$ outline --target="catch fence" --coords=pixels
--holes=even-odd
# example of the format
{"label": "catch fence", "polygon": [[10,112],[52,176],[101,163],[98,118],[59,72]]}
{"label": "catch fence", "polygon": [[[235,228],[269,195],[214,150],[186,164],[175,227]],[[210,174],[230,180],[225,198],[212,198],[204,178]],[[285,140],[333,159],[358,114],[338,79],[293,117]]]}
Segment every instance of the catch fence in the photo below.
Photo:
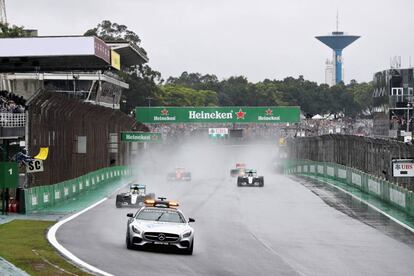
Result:
{"label": "catch fence", "polygon": [[309,160],[321,162],[329,162],[342,165],[362,171],[366,173],[389,181],[408,190],[414,191],[414,179],[409,177],[403,178],[396,178],[392,176],[391,163],[392,159],[409,159],[414,158],[414,146],[406,143],[385,139],[381,139],[348,135],[325,135],[314,137],[302,137],[289,140],[288,143],[289,155],[291,159],[298,160]]}

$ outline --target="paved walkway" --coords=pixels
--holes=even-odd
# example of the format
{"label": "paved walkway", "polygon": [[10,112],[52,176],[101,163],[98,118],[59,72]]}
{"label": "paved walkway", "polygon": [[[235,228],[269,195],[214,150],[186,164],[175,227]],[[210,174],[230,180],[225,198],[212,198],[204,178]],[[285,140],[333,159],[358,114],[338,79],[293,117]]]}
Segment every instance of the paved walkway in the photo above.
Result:
{"label": "paved walkway", "polygon": [[12,264],[0,257],[0,275],[5,276],[27,276],[29,275],[25,272],[16,267]]}
{"label": "paved walkway", "polygon": [[358,198],[379,210],[395,220],[400,222],[413,229],[414,229],[414,218],[406,213],[400,210],[389,204],[382,201],[376,197],[372,195],[366,193],[343,182],[324,177],[308,175],[309,174],[298,174],[298,176],[319,181],[320,182],[336,187],[345,191]]}

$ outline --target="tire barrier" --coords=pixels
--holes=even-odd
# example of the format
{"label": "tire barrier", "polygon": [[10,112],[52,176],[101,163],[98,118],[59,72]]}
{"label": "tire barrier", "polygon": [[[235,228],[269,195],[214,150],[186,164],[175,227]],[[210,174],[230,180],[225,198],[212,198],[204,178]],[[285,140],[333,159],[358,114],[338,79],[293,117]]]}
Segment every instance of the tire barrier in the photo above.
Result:
{"label": "tire barrier", "polygon": [[302,160],[298,160],[296,161],[291,161],[289,165],[285,167],[285,174],[300,175],[308,175],[332,179],[343,183],[371,195],[392,206],[414,217],[414,192],[399,186],[384,179],[368,174],[356,169],[333,163]]}
{"label": "tire barrier", "polygon": [[25,207],[26,213],[31,213],[58,204],[60,204],[81,194],[95,189],[100,186],[119,180],[124,177],[131,177],[131,170],[125,166],[116,166],[101,169],[87,174],[77,178],[51,185],[33,187],[25,190]]}

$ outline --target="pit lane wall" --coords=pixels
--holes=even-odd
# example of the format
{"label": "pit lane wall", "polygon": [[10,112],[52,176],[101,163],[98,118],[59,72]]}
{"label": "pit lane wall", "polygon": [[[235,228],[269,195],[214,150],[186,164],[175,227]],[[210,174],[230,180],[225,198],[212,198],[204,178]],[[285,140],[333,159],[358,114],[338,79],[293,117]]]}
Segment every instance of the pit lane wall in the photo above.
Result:
{"label": "pit lane wall", "polygon": [[376,177],[356,169],[333,163],[302,160],[298,160],[292,161],[285,168],[285,174],[301,175],[305,175],[317,176],[336,180],[360,190],[368,194],[372,195],[398,209],[403,211],[409,215],[414,216],[414,193],[409,190],[394,184],[382,178]]}
{"label": "pit lane wall", "polygon": [[132,173],[130,168],[126,166],[115,166],[97,170],[76,178],[51,185],[33,187],[25,190],[25,213],[31,213],[59,204],[63,204],[67,201],[87,192],[91,192],[95,189],[126,177],[130,177]]}

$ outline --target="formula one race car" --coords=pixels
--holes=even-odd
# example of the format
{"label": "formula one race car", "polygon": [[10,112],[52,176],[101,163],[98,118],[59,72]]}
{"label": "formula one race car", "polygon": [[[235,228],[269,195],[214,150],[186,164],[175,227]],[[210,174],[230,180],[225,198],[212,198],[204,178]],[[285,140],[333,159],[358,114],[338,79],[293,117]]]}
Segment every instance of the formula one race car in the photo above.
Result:
{"label": "formula one race car", "polygon": [[118,194],[116,197],[116,207],[119,208],[123,206],[135,206],[139,207],[143,205],[144,201],[147,199],[154,199],[156,194],[152,193],[147,194],[146,191],[146,185],[140,184],[130,184],[130,191],[125,193]]}
{"label": "formula one race car", "polygon": [[231,177],[243,176],[245,173],[245,169],[246,167],[244,163],[236,163],[236,167],[235,169],[231,169],[230,173]]}
{"label": "formula one race car", "polygon": [[237,180],[237,186],[241,186],[258,187],[263,187],[264,185],[264,180],[263,176],[257,176],[257,172],[258,171],[249,169],[245,171],[245,175],[243,176],[239,176]]}
{"label": "formula one race car", "polygon": [[175,172],[169,173],[168,172],[167,179],[169,181],[191,181],[191,172],[185,171],[185,169],[183,168],[176,168]]}

